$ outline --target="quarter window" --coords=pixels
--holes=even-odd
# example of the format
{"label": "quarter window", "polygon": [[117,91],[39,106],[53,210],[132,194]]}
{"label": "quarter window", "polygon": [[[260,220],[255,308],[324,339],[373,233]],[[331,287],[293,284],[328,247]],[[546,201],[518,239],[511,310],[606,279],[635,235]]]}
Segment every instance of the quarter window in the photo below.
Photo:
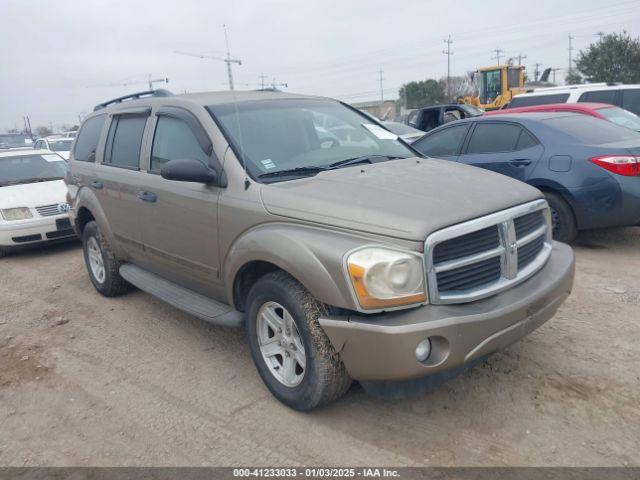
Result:
{"label": "quarter window", "polygon": [[527,95],[517,96],[513,98],[506,108],[515,108],[529,106],[543,105],[555,103],[566,103],[569,97],[569,93],[565,94],[536,95],[526,96]]}
{"label": "quarter window", "polygon": [[516,150],[518,140],[522,130],[518,125],[508,124],[482,123],[478,123],[469,142],[466,153],[469,154],[488,153],[507,152]]}
{"label": "quarter window", "polygon": [[81,129],[75,142],[74,153],[74,159],[78,161],[95,162],[97,145],[106,119],[106,115],[100,115],[91,118],[85,121]]}
{"label": "quarter window", "polygon": [[153,171],[159,171],[166,162],[177,159],[193,159],[201,161],[205,165],[209,166],[209,157],[202,149],[196,137],[190,127],[182,120],[166,116],[159,116],[156,126],[151,155],[151,164],[150,169]]}
{"label": "quarter window", "polygon": [[127,168],[138,169],[143,134],[147,118],[146,116],[120,116],[114,118],[110,127],[107,142],[107,149],[104,163]]}
{"label": "quarter window", "polygon": [[623,108],[636,114],[636,115],[640,115],[640,89],[628,89],[622,91],[622,108]]}
{"label": "quarter window", "polygon": [[615,104],[616,90],[608,89],[606,90],[592,91],[583,93],[579,98],[578,102],[591,102],[611,104]]}
{"label": "quarter window", "polygon": [[435,132],[413,145],[419,151],[425,155],[435,157],[456,155],[468,129],[468,125],[454,126]]}

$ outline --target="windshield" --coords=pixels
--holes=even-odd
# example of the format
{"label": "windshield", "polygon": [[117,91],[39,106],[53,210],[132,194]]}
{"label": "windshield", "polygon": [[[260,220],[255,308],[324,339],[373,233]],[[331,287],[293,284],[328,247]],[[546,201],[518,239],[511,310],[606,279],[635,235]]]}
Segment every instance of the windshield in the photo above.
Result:
{"label": "windshield", "polygon": [[5,186],[15,184],[62,179],[66,171],[66,163],[58,154],[48,154],[36,155],[26,155],[6,157],[0,157],[0,186]]}
{"label": "windshield", "polygon": [[16,134],[0,134],[0,148],[11,148],[20,147],[31,146],[33,142],[30,138],[24,135]]}
{"label": "windshield", "polygon": [[70,151],[73,141],[72,139],[57,139],[55,140],[48,140],[49,148],[50,150],[58,152],[59,151]]}
{"label": "windshield", "polygon": [[480,95],[480,102],[483,104],[487,104],[493,102],[497,96],[501,94],[501,69],[480,72],[480,81],[479,85]]}
{"label": "windshield", "polygon": [[640,132],[640,117],[639,117],[633,113],[618,107],[608,107],[599,109],[597,111],[612,122],[627,128]]}
{"label": "windshield", "polygon": [[250,174],[254,177],[286,170],[306,168],[311,173],[309,168],[324,168],[336,163],[359,157],[409,157],[417,155],[392,133],[375,124],[367,117],[335,101],[308,99],[280,99],[248,102],[210,106],[209,111],[218,122],[236,153],[243,157]]}

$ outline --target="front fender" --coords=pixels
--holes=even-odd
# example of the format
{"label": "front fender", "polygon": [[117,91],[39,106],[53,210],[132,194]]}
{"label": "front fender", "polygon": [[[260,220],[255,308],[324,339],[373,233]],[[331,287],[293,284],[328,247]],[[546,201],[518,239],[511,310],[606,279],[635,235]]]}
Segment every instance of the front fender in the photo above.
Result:
{"label": "front fender", "polygon": [[223,267],[223,277],[229,302],[233,305],[233,285],[239,271],[246,265],[254,261],[262,261],[271,263],[293,276],[318,300],[332,306],[355,310],[357,307],[351,293],[351,288],[345,276],[342,264],[344,256],[348,251],[361,245],[373,243],[367,239],[339,231],[329,230],[312,226],[278,223],[271,223],[258,226],[247,231],[237,239],[227,253]]}

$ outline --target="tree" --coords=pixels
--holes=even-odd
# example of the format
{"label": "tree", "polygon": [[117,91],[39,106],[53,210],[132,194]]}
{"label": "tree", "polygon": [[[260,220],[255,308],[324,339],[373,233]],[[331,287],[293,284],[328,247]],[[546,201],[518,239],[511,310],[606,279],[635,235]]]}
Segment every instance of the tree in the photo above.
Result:
{"label": "tree", "polygon": [[406,108],[419,108],[433,104],[442,103],[445,99],[445,93],[442,85],[437,81],[433,79],[428,79],[421,81],[413,81],[403,85],[399,91],[400,98],[406,106]]}
{"label": "tree", "polygon": [[52,130],[48,127],[44,126],[39,126],[35,128],[35,132],[38,137],[45,137],[52,134]]}
{"label": "tree", "polygon": [[581,75],[573,69],[565,78],[565,80],[566,84],[570,85],[574,85],[583,83],[583,79]]}
{"label": "tree", "polygon": [[580,51],[576,64],[578,70],[585,77],[588,82],[607,82],[640,83],[640,40],[630,37],[624,30],[621,34],[606,34],[602,40],[592,44],[584,51]]}

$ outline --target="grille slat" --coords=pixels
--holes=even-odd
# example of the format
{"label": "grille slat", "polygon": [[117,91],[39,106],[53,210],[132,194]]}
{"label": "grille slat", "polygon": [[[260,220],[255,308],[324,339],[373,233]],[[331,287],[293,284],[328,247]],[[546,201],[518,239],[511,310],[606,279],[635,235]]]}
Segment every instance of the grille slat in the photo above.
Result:
{"label": "grille slat", "polygon": [[61,213],[58,209],[58,204],[53,204],[51,205],[39,206],[35,208],[39,215],[44,216],[52,216],[61,214]]}
{"label": "grille slat", "polygon": [[441,263],[449,260],[456,259],[486,251],[499,246],[499,235],[497,226],[493,226],[452,239],[436,245],[433,255],[433,259],[435,263]]}
{"label": "grille slat", "polygon": [[518,265],[519,269],[523,268],[530,264],[537,256],[542,249],[544,245],[545,236],[542,236],[522,246],[518,250]]}
{"label": "grille slat", "polygon": [[543,215],[541,211],[537,211],[514,219],[514,225],[516,233],[516,238],[521,238],[532,232],[537,228],[544,224],[544,219]]}
{"label": "grille slat", "polygon": [[501,274],[499,257],[495,257],[475,264],[444,272],[439,272],[437,276],[439,288],[443,291],[447,291],[464,290],[489,283],[499,279]]}

